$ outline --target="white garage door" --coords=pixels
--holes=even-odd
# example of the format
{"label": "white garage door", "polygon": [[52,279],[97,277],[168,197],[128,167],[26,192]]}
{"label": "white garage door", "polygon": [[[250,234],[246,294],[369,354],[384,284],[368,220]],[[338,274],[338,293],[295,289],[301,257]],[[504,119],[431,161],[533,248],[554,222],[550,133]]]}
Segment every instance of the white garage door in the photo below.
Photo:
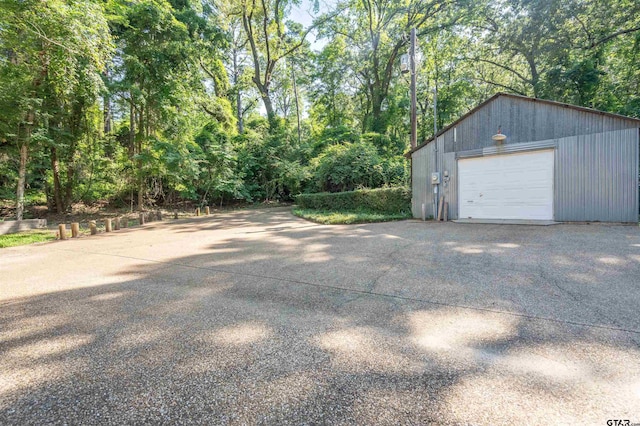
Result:
{"label": "white garage door", "polygon": [[539,151],[465,159],[460,159],[458,163],[459,185],[459,218],[464,219],[468,218],[487,219],[510,219],[553,220],[553,188],[554,150]]}

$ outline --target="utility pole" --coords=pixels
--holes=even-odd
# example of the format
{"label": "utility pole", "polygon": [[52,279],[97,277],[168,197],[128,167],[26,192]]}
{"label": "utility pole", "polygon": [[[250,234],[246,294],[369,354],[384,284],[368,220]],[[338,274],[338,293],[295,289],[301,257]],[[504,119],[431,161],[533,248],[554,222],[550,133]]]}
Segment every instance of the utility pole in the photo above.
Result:
{"label": "utility pole", "polygon": [[[434,140],[435,156],[435,171],[439,173],[438,156],[438,142],[436,137],[437,133],[437,85],[434,85],[433,92],[433,104],[434,126],[434,132],[433,136]],[[438,218],[438,210],[439,190],[439,186],[437,183],[434,187],[434,219]]]}
{"label": "utility pole", "polygon": [[434,96],[433,101],[433,107],[434,125],[434,138],[437,133],[437,87],[434,87],[433,92]]}
{"label": "utility pole", "polygon": [[410,94],[411,98],[410,125],[411,125],[410,142],[411,148],[414,149],[417,147],[417,110],[416,77],[416,44],[417,42],[416,29],[412,28],[410,35],[410,67],[411,81]]}

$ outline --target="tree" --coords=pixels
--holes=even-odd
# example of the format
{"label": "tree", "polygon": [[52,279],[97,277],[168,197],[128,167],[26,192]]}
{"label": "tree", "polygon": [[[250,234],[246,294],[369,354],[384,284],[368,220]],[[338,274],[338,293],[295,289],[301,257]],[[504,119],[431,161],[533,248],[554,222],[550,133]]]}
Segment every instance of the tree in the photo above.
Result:
{"label": "tree", "polygon": [[277,65],[285,59],[292,55],[305,44],[307,35],[318,26],[323,24],[335,16],[337,12],[331,13],[316,20],[315,23],[304,29],[292,22],[287,22],[286,18],[292,6],[296,2],[289,0],[240,0],[238,5],[231,9],[231,13],[240,17],[248,43],[253,65],[253,75],[252,79],[260,95],[269,118],[275,118],[276,113],[271,94],[272,84]]}
{"label": "tree", "polygon": [[[472,47],[467,36],[454,31],[448,31],[428,35],[421,40],[420,50],[427,53],[420,59],[417,77],[418,125],[419,140],[425,140],[433,134],[435,119],[438,129],[442,129],[446,124],[451,122],[487,97],[486,84],[474,82],[475,72],[475,64],[464,59],[472,51]],[[434,90],[437,94],[437,118],[433,115]]]}
{"label": "tree", "polygon": [[[191,124],[187,114],[194,114],[194,109],[201,106],[209,115],[231,127],[232,116],[228,102],[216,101],[214,109],[209,102],[217,93],[207,96],[199,70],[206,70],[214,85],[218,95],[226,92],[226,75],[208,66],[221,64],[214,58],[203,59],[202,54],[210,49],[219,39],[217,30],[209,28],[208,22],[192,10],[190,4],[182,4],[183,9],[176,9],[166,0],[142,0],[122,9],[122,14],[114,23],[114,30],[117,36],[119,58],[116,62],[115,79],[111,85],[128,107],[130,137],[129,141],[131,157],[136,166],[138,209],[143,209],[147,178],[152,171],[161,169],[152,167],[155,157],[151,151],[156,142],[171,134],[178,137],[175,143],[186,143],[185,137],[193,130],[187,129]],[[210,44],[205,44],[201,40],[208,40]]]}
{"label": "tree", "polygon": [[354,65],[350,60],[347,48],[346,37],[339,35],[335,35],[314,58],[314,65],[312,73],[311,94],[312,103],[311,116],[318,126],[334,128],[355,125],[354,120],[356,113],[353,99],[356,93],[354,89],[358,83],[352,71]]}
{"label": "tree", "polygon": [[55,205],[59,213],[71,202],[73,166],[67,170],[68,183],[65,200],[63,199],[58,158],[60,149],[69,157],[74,156],[76,142],[83,132],[82,119],[94,102],[101,87],[100,75],[105,68],[105,60],[111,50],[111,40],[103,9],[100,5],[88,0],[69,3],[61,0],[46,1],[11,1],[3,3],[2,42],[8,54],[8,61],[2,61],[3,73],[9,81],[9,85],[19,85],[18,96],[13,103],[17,111],[12,118],[16,133],[4,133],[18,146],[20,155],[16,201],[16,217],[22,220],[24,208],[24,194],[29,150],[35,142],[49,148],[53,176]]}
{"label": "tree", "polygon": [[480,34],[476,50],[477,54],[469,59],[485,65],[480,68],[479,76],[481,81],[519,94],[540,97],[543,92],[544,75],[562,52],[559,40],[554,37],[562,23],[560,0],[502,0],[492,2],[484,11],[478,30]]}
{"label": "tree", "polygon": [[525,95],[548,98],[593,107],[607,107],[598,103],[597,98],[608,73],[617,73],[614,69],[608,68],[606,52],[617,40],[632,37],[640,31],[640,5],[626,0],[617,0],[613,2],[568,0],[503,0],[491,2],[486,8],[477,30],[475,54],[469,59],[483,65],[478,68],[477,79],[498,88]]}
{"label": "tree", "polygon": [[466,15],[465,4],[462,0],[452,0],[443,2],[435,0],[411,0],[407,2],[396,0],[353,0],[350,4],[350,14],[342,20],[337,20],[333,28],[334,32],[341,34],[348,38],[355,49],[356,63],[360,65],[357,71],[365,87],[371,111],[367,128],[376,132],[384,132],[388,124],[383,109],[396,72],[399,56],[409,43],[408,34],[412,28],[416,28],[419,40],[428,34],[449,28],[461,20]]}

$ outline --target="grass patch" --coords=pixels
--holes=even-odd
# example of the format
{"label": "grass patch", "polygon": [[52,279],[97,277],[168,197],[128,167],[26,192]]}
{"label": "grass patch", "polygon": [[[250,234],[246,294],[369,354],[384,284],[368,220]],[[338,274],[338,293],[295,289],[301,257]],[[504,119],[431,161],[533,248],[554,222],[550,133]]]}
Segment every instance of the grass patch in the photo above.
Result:
{"label": "grass patch", "polygon": [[35,230],[33,231],[29,231],[12,234],[0,235],[0,248],[11,247],[55,240],[56,236],[56,233],[52,231],[42,230]]}
{"label": "grass patch", "polygon": [[411,218],[411,213],[383,213],[372,211],[361,210],[355,211],[341,211],[321,210],[294,208],[292,212],[296,216],[321,224],[347,224],[370,223],[403,220]]}

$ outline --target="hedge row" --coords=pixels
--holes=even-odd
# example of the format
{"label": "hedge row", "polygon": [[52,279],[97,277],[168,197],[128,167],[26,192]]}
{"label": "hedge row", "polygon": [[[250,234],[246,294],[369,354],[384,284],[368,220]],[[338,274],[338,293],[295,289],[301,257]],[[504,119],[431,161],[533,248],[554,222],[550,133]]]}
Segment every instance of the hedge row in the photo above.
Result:
{"label": "hedge row", "polygon": [[382,213],[395,214],[408,213],[411,208],[411,195],[409,189],[402,187],[390,187],[392,188],[367,189],[335,193],[325,193],[301,194],[296,197],[296,202],[298,206],[304,209],[309,209],[339,211],[353,211],[364,210]]}

